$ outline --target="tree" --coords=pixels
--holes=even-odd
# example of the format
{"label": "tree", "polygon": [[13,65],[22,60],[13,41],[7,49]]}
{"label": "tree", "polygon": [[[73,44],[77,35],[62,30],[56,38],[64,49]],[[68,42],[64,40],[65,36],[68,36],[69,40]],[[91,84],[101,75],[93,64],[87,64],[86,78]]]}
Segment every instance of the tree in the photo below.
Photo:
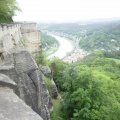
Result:
{"label": "tree", "polygon": [[15,11],[18,10],[20,10],[17,5],[16,0],[0,0],[0,23],[4,23],[8,22],[6,23],[11,22],[13,21],[12,17],[15,15]]}
{"label": "tree", "polygon": [[36,54],[35,58],[38,65],[40,64],[45,65],[46,65],[48,61],[47,58],[47,57],[44,51],[42,50]]}
{"label": "tree", "polygon": [[102,73],[98,71],[94,71],[90,68],[84,65],[78,65],[74,67],[72,66],[66,69],[64,83],[65,81],[64,86],[66,89],[66,91],[64,91],[64,98],[63,96],[64,103],[64,107],[63,105],[67,118],[67,119],[78,120],[119,120],[120,116],[120,103],[119,99],[120,95],[120,90],[119,86],[120,84],[118,81],[116,82],[106,76]]}
{"label": "tree", "polygon": [[119,58],[119,56],[112,53],[108,53],[101,51],[90,55],[85,58],[79,62],[78,63],[68,64],[67,65],[63,62],[61,60],[57,59],[52,63],[53,75],[53,77],[58,86],[61,93],[62,98],[62,111],[65,115],[64,119],[67,120],[120,120],[120,68],[120,59],[117,59],[116,58],[116,56],[118,56],[117,58]]}
{"label": "tree", "polygon": [[64,81],[63,74],[65,73],[63,73],[65,69],[68,65],[68,64],[57,58],[56,58],[52,60],[50,64],[50,67],[53,73],[53,78],[58,88],[58,90],[63,91],[63,85]]}

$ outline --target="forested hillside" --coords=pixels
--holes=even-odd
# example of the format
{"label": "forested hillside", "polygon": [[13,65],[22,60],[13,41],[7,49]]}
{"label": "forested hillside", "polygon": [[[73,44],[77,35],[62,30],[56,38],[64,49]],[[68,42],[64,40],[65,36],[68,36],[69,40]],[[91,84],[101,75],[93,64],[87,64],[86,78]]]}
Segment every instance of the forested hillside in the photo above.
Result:
{"label": "forested hillside", "polygon": [[90,54],[75,63],[71,63],[71,64],[64,62],[60,59],[56,58],[50,62],[50,66],[53,73],[53,78],[58,88],[61,98],[61,99],[58,98],[54,103],[55,108],[51,116],[52,120],[120,120],[120,21],[115,21],[113,22],[104,22],[98,23],[80,24],[76,23],[68,24],[61,24],[47,25],[46,29],[57,34],[71,39],[75,41],[79,39],[79,46],[84,50],[89,52]]}
{"label": "forested hillside", "polygon": [[77,62],[79,63],[69,64],[65,63],[58,59],[56,59],[51,63],[51,67],[53,71],[54,79],[56,83],[63,98],[63,100],[61,104],[61,111],[64,111],[63,114],[58,116],[57,120],[119,120],[120,118],[120,66],[120,58],[119,53],[115,52],[115,54],[114,54],[110,52],[98,52],[88,56],[81,61]]}
{"label": "forested hillside", "polygon": [[41,36],[41,41],[43,50],[48,54],[50,54],[55,51],[56,51],[59,45],[58,41],[53,37],[49,35],[46,33],[42,33]]}
{"label": "forested hillside", "polygon": [[101,25],[100,27],[93,29],[88,29],[84,35],[82,33],[81,35],[82,37],[79,44],[81,48],[82,48],[88,51],[90,50],[91,51],[101,50],[112,51],[120,50],[120,23],[118,22],[116,23],[110,23],[105,25]]}
{"label": "forested hillside", "polygon": [[46,29],[50,31],[55,32],[61,33],[61,35],[64,35],[69,38],[74,40],[79,39],[79,44],[80,48],[81,48],[87,51],[91,52],[101,50],[113,51],[120,50],[120,22],[118,21],[110,22],[110,21],[108,22],[92,23],[80,24],[82,23],[61,24],[47,25],[47,27]]}

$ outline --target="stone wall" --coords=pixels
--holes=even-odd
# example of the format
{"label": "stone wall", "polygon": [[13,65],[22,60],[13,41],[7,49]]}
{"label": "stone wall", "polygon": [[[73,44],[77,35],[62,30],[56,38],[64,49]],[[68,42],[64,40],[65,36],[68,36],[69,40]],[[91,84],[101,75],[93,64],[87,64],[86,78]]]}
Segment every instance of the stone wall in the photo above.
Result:
{"label": "stone wall", "polygon": [[8,52],[12,49],[13,49],[14,46],[19,44],[20,39],[21,37],[21,33],[20,29],[21,25],[19,24],[4,24],[6,25],[3,24],[1,25],[0,26],[0,53],[4,51]]}
{"label": "stone wall", "polygon": [[0,24],[0,53],[2,53],[4,51],[8,52],[12,50],[10,49],[12,49],[17,46],[20,46],[21,41],[23,38],[26,43],[26,47],[31,53],[38,52],[40,48],[40,32],[37,27],[36,23],[17,23],[15,24]]}
{"label": "stone wall", "polygon": [[28,23],[25,23],[21,25],[21,32],[23,39],[27,40],[27,45],[26,46],[28,50],[32,53],[34,53],[38,52],[39,49],[41,44],[40,41],[40,31],[38,29],[36,24],[34,23],[28,24],[30,23],[26,24]]}
{"label": "stone wall", "polygon": [[25,104],[25,102],[18,97],[15,93],[15,92],[17,88],[17,84],[11,79],[7,76],[3,74],[0,74],[0,120],[43,120],[39,115],[32,110],[29,106]]}

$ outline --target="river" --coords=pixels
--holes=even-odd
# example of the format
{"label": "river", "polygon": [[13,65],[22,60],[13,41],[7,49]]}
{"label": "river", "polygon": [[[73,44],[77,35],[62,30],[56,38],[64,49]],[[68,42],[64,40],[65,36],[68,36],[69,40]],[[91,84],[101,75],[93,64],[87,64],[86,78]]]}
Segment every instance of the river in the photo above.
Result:
{"label": "river", "polygon": [[72,41],[69,40],[69,39],[62,37],[49,33],[49,35],[55,38],[59,43],[59,47],[57,51],[52,54],[48,57],[50,59],[56,57],[60,58],[61,59],[62,59],[66,56],[68,56],[66,55],[74,50],[74,46],[72,42]]}

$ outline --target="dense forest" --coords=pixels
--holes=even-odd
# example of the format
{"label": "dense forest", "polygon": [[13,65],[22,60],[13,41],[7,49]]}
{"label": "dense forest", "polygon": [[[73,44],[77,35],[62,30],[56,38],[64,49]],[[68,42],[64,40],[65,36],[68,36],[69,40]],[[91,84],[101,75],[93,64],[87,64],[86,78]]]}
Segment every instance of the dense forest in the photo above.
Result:
{"label": "dense forest", "polygon": [[93,51],[99,50],[112,51],[120,50],[120,23],[118,22],[119,23],[114,23],[110,24],[110,23],[106,25],[104,25],[99,28],[94,29],[92,30],[93,29],[88,29],[84,35],[82,35],[79,45],[80,45],[80,47],[88,51],[88,50]]}
{"label": "dense forest", "polygon": [[60,111],[65,111],[61,113],[64,113],[57,116],[52,120],[119,120],[120,118],[120,66],[120,53],[118,52],[114,52],[114,54],[110,52],[105,52],[101,51],[101,52],[94,53],[84,58],[84,59],[73,64],[64,63],[63,61],[56,58],[51,64],[51,68],[53,71],[53,76],[63,100],[62,99],[61,104]]}

